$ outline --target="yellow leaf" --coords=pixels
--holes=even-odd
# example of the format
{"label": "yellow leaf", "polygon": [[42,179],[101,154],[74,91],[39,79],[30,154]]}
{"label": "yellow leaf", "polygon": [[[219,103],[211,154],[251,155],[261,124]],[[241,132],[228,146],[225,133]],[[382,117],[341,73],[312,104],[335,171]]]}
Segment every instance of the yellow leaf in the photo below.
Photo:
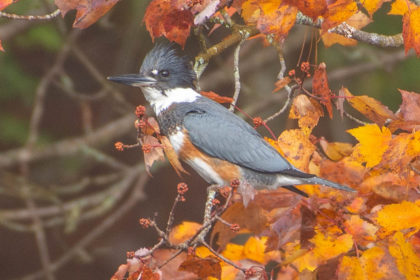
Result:
{"label": "yellow leaf", "polygon": [[243,254],[244,248],[244,247],[245,246],[236,244],[230,243],[229,242],[226,246],[225,250],[222,253],[222,255],[226,257],[228,259],[233,261],[237,260],[240,260],[244,258]]}
{"label": "yellow leaf", "polygon": [[194,236],[197,231],[201,228],[201,224],[200,224],[193,222],[184,222],[179,225],[173,228],[169,235],[169,241],[173,244],[180,244],[185,241]]}
{"label": "yellow leaf", "polygon": [[395,231],[399,231],[405,229],[414,228],[416,231],[420,229],[420,206],[414,203],[406,201],[404,201],[398,204],[390,204],[383,207],[377,214],[375,221],[383,228],[382,231],[384,235],[386,235]]}
{"label": "yellow leaf", "polygon": [[290,129],[282,132],[278,139],[278,144],[279,148],[283,151],[286,158],[295,166],[300,169],[304,171],[308,169],[310,158],[311,160],[312,155],[316,148],[314,144],[310,141],[309,137],[310,136],[303,131],[299,129]]}
{"label": "yellow leaf", "polygon": [[324,233],[317,231],[315,236],[310,240],[315,246],[313,250],[310,251],[301,257],[296,259],[293,263],[298,269],[300,271],[307,269],[313,272],[319,265],[328,260],[336,257],[350,250],[353,246],[353,240],[351,234],[345,234],[338,236],[334,234],[324,235]]}
{"label": "yellow leaf", "polygon": [[387,13],[390,15],[403,15],[409,10],[409,6],[411,10],[416,8],[416,5],[410,1],[404,0],[395,0],[391,5],[391,10]]}
{"label": "yellow leaf", "polygon": [[[408,279],[420,279],[420,257],[416,255],[411,244],[405,240],[404,235],[400,232],[396,232],[392,239],[394,243],[389,245],[389,250],[390,254],[394,257],[397,264],[398,270]],[[416,222],[419,223],[420,219]]]}
{"label": "yellow leaf", "polygon": [[368,12],[371,17],[382,5],[387,0],[362,0],[361,2],[362,4]]}
{"label": "yellow leaf", "polygon": [[266,246],[265,243],[267,239],[267,237],[257,238],[259,237],[250,237],[245,244],[243,250],[244,257],[248,259],[253,260],[259,263],[264,264],[265,264],[265,250]]}
{"label": "yellow leaf", "polygon": [[382,159],[382,156],[387,149],[389,142],[391,139],[391,133],[389,129],[383,126],[382,131],[378,125],[374,124],[369,124],[364,126],[348,130],[348,132],[356,138],[360,142],[355,148],[353,155],[362,162],[366,162],[366,167],[369,168],[374,166],[380,163]]}
{"label": "yellow leaf", "polygon": [[214,255],[208,248],[204,246],[199,246],[201,247],[197,247],[195,251],[196,256],[197,256],[201,258],[205,258],[209,256],[214,256]]}
{"label": "yellow leaf", "polygon": [[354,280],[361,280],[380,279],[385,276],[385,272],[387,269],[386,265],[382,264],[382,259],[386,253],[381,248],[377,247],[373,247],[363,252],[363,254],[359,257],[352,257],[344,256],[340,264],[338,269],[339,279]]}

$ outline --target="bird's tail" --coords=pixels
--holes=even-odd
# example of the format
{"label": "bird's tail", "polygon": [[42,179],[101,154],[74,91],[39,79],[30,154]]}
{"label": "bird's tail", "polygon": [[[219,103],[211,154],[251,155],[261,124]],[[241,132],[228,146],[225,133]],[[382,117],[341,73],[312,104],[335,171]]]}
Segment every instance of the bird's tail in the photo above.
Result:
{"label": "bird's tail", "polygon": [[305,178],[301,178],[301,181],[308,184],[314,184],[326,186],[341,190],[352,192],[356,192],[357,191],[347,186],[343,185],[324,179],[323,179],[319,177],[315,176],[313,177]]}

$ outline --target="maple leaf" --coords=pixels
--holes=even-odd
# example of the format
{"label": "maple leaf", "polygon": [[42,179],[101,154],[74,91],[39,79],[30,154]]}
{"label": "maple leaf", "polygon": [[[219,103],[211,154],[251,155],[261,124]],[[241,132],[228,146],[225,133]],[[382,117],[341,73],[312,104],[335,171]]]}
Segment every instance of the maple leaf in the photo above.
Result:
{"label": "maple leaf", "polygon": [[262,238],[251,236],[244,245],[242,255],[243,253],[244,258],[255,261],[261,264],[266,264],[270,261],[272,260],[276,260],[278,262],[282,261],[281,260],[280,254],[278,251],[266,252],[266,242],[268,238],[265,236],[260,237]]}
{"label": "maple leaf", "polygon": [[320,97],[321,99],[320,101],[326,108],[331,119],[333,114],[332,109],[331,97],[332,97],[331,91],[328,84],[328,80],[326,72],[326,64],[322,62],[316,69],[313,77],[312,86],[313,90],[313,94]]}
{"label": "maple leaf", "polygon": [[324,137],[321,137],[320,142],[319,140],[320,145],[327,157],[334,161],[336,161],[340,160],[345,157],[350,155],[351,154],[353,150],[353,146],[352,145],[348,143],[338,142],[333,142],[331,143],[327,141]]}
{"label": "maple leaf", "polygon": [[388,148],[392,136],[390,131],[387,127],[382,127],[382,131],[377,124],[370,124],[363,126],[348,130],[346,131],[356,138],[360,142],[355,147],[353,152],[353,156],[361,162],[365,162],[368,169],[377,165],[382,161],[382,157],[385,152]]}
{"label": "maple leaf", "polygon": [[403,19],[403,34],[405,50],[406,55],[411,48],[413,48],[419,58],[420,56],[420,7],[416,7],[415,9],[411,9],[406,13],[404,14]]}
{"label": "maple leaf", "polygon": [[408,172],[410,170],[408,165],[412,160],[420,155],[420,131],[417,131],[410,134],[406,133],[402,133],[392,138],[389,142],[389,147],[383,155],[382,160],[378,168],[386,170],[392,170],[392,172],[403,175],[403,171]]}
{"label": "maple leaf", "polygon": [[331,28],[336,26],[347,20],[354,14],[358,11],[357,5],[355,1],[351,0],[338,0],[336,1],[331,1],[327,8],[327,12],[323,16],[325,20],[322,24],[322,29],[324,32]]}
{"label": "maple leaf", "polygon": [[378,225],[382,227],[380,236],[385,236],[396,231],[413,228],[414,232],[420,230],[420,200],[415,203],[404,201],[397,204],[391,204],[384,206],[381,210],[376,213],[376,217],[374,219]]}
{"label": "maple leaf", "polygon": [[383,126],[388,119],[394,119],[396,118],[393,112],[377,100],[368,96],[356,96],[352,95],[348,89],[343,88],[341,89],[346,97],[346,99],[350,105],[361,113],[369,119],[381,126]]}
{"label": "maple leaf", "polygon": [[201,279],[207,279],[207,277],[214,277],[221,280],[221,267],[220,262],[215,256],[210,256],[205,258],[201,258],[193,255],[188,255],[186,260],[179,266],[178,270],[183,271],[188,271],[193,273],[197,275]]}
{"label": "maple leaf", "polygon": [[279,147],[284,153],[285,157],[295,166],[301,170],[308,170],[309,162],[313,153],[316,149],[315,145],[309,140],[309,135],[300,129],[284,130],[279,137],[277,143]]}
{"label": "maple leaf", "polygon": [[144,20],[147,29],[153,41],[156,37],[165,36],[168,40],[173,41],[184,47],[186,41],[190,33],[190,30],[193,24],[193,15],[190,10],[187,9],[183,10],[177,9],[172,6],[171,0],[153,0],[148,6],[145,13]]}
{"label": "maple leaf", "polygon": [[354,240],[357,244],[361,244],[362,246],[366,246],[370,243],[376,240],[376,235],[375,235],[379,228],[376,226],[362,219],[357,215],[351,215],[350,218],[346,219],[344,225],[346,232],[352,235]]}
{"label": "maple leaf", "polygon": [[119,0],[55,0],[55,4],[60,10],[63,17],[70,10],[77,9],[76,17],[73,24],[73,27],[82,29],[88,27],[97,21],[101,17],[111,9]]}
{"label": "maple leaf", "polygon": [[375,12],[382,6],[384,2],[387,2],[391,0],[364,0],[360,2],[369,14],[371,18]]}
{"label": "maple leaf", "polygon": [[389,126],[391,130],[396,130],[397,128],[408,131],[419,130],[420,128],[420,94],[415,92],[411,92],[399,89],[402,97],[402,103],[396,115],[399,119],[396,119],[391,122]]}
{"label": "maple leaf", "polygon": [[391,5],[391,9],[388,13],[388,15],[402,15],[406,14],[409,10],[414,9],[418,6],[414,3],[410,1],[404,0],[395,0]]}
{"label": "maple leaf", "polygon": [[[420,257],[415,253],[411,244],[406,241],[406,239],[401,232],[396,232],[392,239],[393,243],[389,244],[389,252],[394,258],[397,264],[398,270],[408,279],[419,279],[420,275]],[[416,220],[419,221],[420,219]]]}
{"label": "maple leaf", "polygon": [[4,9],[11,4],[15,2],[17,2],[17,0],[0,0],[0,11]]}
{"label": "maple leaf", "polygon": [[324,115],[321,107],[319,103],[313,99],[309,99],[305,94],[301,94],[297,96],[293,99],[292,106],[289,114],[289,118],[294,119],[298,119],[298,125],[305,133],[309,135],[314,127],[317,125],[320,117]]}
{"label": "maple leaf", "polygon": [[316,20],[318,17],[324,15],[327,10],[327,2],[331,2],[330,1],[322,0],[286,0],[285,2],[291,5],[293,5],[297,7],[301,12],[314,20]]}
{"label": "maple leaf", "polygon": [[280,1],[263,1],[259,3],[249,0],[242,4],[242,12],[241,14],[245,21],[250,24],[256,24],[258,29],[265,34],[272,34],[276,39],[280,39],[286,37],[288,33],[295,23],[297,12],[297,8],[289,5]]}
{"label": "maple leaf", "polygon": [[359,280],[382,279],[386,276],[389,269],[387,265],[389,265],[384,261],[386,253],[382,248],[378,247],[373,247],[363,252],[363,254],[359,257],[354,257],[344,256],[341,261],[339,267],[338,271],[338,275],[340,280]]}
{"label": "maple leaf", "polygon": [[177,245],[182,243],[186,241],[190,238],[194,236],[199,229],[200,229],[202,225],[194,222],[190,222],[184,221],[179,225],[173,228],[170,233],[169,236],[169,240],[171,244]]}
{"label": "maple leaf", "polygon": [[319,265],[329,260],[349,251],[353,246],[353,242],[351,234],[346,234],[338,235],[334,233],[327,233],[325,234],[319,231],[316,231],[316,235],[309,241],[315,245],[315,247],[302,256],[296,259],[293,263],[298,269],[300,271],[307,269],[310,271],[314,271]]}

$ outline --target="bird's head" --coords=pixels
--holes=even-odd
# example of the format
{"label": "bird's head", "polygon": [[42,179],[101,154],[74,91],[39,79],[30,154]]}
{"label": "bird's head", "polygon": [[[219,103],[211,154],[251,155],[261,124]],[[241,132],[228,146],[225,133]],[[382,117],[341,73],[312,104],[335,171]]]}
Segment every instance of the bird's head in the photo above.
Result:
{"label": "bird's head", "polygon": [[[127,74],[116,76],[108,77],[108,80],[136,87],[140,87],[145,95],[146,99],[151,103],[157,113],[168,106],[167,103],[174,99],[179,100],[180,94],[185,96],[186,99],[190,99],[188,92],[196,92],[196,75],[192,68],[192,64],[189,58],[181,53],[178,46],[173,43],[159,43],[145,57],[141,66],[139,73],[135,74]],[[164,102],[164,108],[159,108],[161,102]]]}

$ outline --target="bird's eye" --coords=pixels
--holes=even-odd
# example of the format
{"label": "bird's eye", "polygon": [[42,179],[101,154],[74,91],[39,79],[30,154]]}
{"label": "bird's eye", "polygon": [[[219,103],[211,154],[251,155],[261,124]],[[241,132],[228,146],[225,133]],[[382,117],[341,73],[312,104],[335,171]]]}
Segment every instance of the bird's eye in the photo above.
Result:
{"label": "bird's eye", "polygon": [[168,77],[169,75],[169,71],[165,70],[160,70],[162,71],[159,71],[160,76],[164,77]]}

